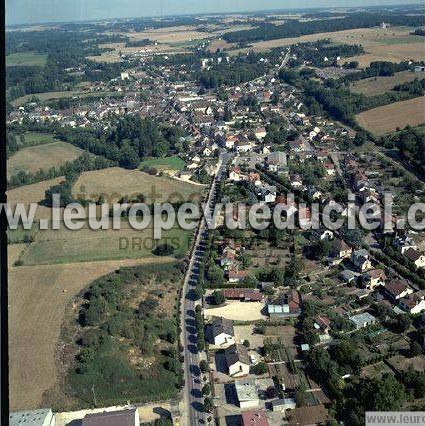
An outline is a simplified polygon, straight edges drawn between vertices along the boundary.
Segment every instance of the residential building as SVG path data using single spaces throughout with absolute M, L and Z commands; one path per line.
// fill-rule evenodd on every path
M 231 320 L 224 318 L 218 318 L 212 322 L 211 328 L 213 341 L 214 345 L 219 346 L 230 345 L 235 343 L 235 337 L 233 323 Z
M 258 388 L 256 384 L 254 379 L 246 379 L 244 380 L 239 380 L 235 381 L 235 389 L 237 398 L 240 408 L 244 409 L 255 408 L 259 407 L 259 399 Z
M 287 158 L 285 152 L 276 151 L 271 153 L 266 157 L 266 164 L 269 171 L 276 172 L 287 166 Z
M 418 292 L 410 294 L 400 299 L 399 300 L 399 307 L 403 310 L 411 314 L 417 314 L 425 311 L 425 299 L 423 290 Z
M 350 258 L 351 255 L 353 251 L 352 247 L 351 247 L 343 240 L 338 238 L 334 240 L 331 250 L 330 255 L 332 258 L 339 259 L 341 260 Z
M 322 315 L 319 315 L 314 318 L 314 328 L 319 331 L 325 334 L 329 334 L 330 328 L 330 321 L 326 316 Z
M 361 272 L 364 272 L 370 269 L 372 269 L 372 264 L 369 258 L 369 253 L 368 251 L 364 249 L 360 249 L 353 252 L 351 256 L 351 261 L 356 268 Z
M 366 312 L 360 314 L 349 317 L 349 320 L 355 324 L 356 329 L 360 329 L 376 323 L 376 318 L 372 315 Z
M 408 282 L 404 280 L 394 279 L 384 286 L 384 291 L 391 301 L 395 302 L 396 301 L 407 296 L 408 295 L 413 293 L 413 289 L 409 287 Z
M 267 309 L 270 319 L 276 319 L 290 317 L 295 317 L 301 314 L 301 299 L 299 294 L 295 289 L 291 289 L 282 295 L 275 301 L 267 305 Z
M 294 398 L 285 398 L 281 399 L 278 399 L 271 402 L 272 407 L 272 411 L 277 412 L 284 412 L 287 410 L 292 410 L 296 408 L 296 402 Z
M 410 248 L 404 252 L 404 254 L 410 261 L 414 263 L 416 267 L 420 268 L 424 268 L 425 266 L 425 255 L 417 250 L 412 248 Z
M 250 289 L 236 288 L 234 289 L 224 289 L 223 294 L 226 299 L 235 300 L 239 300 L 245 302 L 259 302 L 263 300 L 263 295 L 259 290 L 255 289 Z
M 55 421 L 54 416 L 51 409 L 40 409 L 11 412 L 9 415 L 9 425 L 12 426 L 55 426 Z
M 323 425 L 327 424 L 329 418 L 328 411 L 325 406 L 320 404 L 320 405 L 300 407 L 289 411 L 287 417 L 289 425 L 306 426 L 310 426 Z
M 249 276 L 249 271 L 241 270 L 240 270 L 236 268 L 232 268 L 228 270 L 228 279 L 229 283 L 238 283 L 244 279 L 245 278 Z
M 87 414 L 82 420 L 82 426 L 139 426 L 140 423 L 138 410 L 135 408 L 129 409 L 114 411 L 102 412 L 104 413 Z
M 362 275 L 364 284 L 367 289 L 371 289 L 372 290 L 379 286 L 381 286 L 385 285 L 386 276 L 385 272 L 381 269 L 373 269 L 366 272 Z
M 411 237 L 408 235 L 403 235 L 395 238 L 393 243 L 395 248 L 402 254 L 404 254 L 407 250 L 411 249 L 418 250 L 418 247 Z
M 249 374 L 250 366 L 251 365 L 247 349 L 244 345 L 240 344 L 233 344 L 225 349 L 225 356 L 226 362 L 228 367 L 229 375 L 233 377 L 240 377 L 245 376 Z
M 266 416 L 265 412 L 261 411 L 245 411 L 247 412 L 242 412 L 241 417 L 242 415 L 242 425 L 245 426 L 269 426 L 269 423 Z

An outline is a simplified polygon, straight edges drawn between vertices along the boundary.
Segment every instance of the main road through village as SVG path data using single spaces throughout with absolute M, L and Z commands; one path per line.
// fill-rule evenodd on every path
M 184 350 L 184 362 L 185 386 L 183 390 L 184 394 L 184 407 L 182 411 L 182 425 L 193 425 L 206 424 L 207 413 L 203 411 L 203 403 L 202 388 L 203 384 L 202 375 L 199 366 L 201 355 L 197 348 L 197 342 L 195 318 L 195 306 L 201 303 L 195 296 L 195 289 L 199 276 L 199 264 L 202 260 L 205 242 L 208 236 L 208 228 L 206 225 L 205 217 L 202 217 L 194 243 L 184 281 L 183 286 L 183 291 L 181 315 L 181 327 L 182 331 L 181 340 Z M 221 153 L 219 160 L 216 174 L 210 189 L 205 204 L 205 211 L 209 210 L 213 212 L 216 201 L 217 188 L 224 174 L 230 154 Z

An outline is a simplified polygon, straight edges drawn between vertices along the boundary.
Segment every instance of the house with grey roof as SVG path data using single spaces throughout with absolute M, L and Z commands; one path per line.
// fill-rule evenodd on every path
M 376 323 L 376 318 L 372 315 L 367 312 L 365 312 L 360 314 L 349 317 L 349 320 L 355 325 L 356 329 L 360 329 Z
M 240 377 L 245 376 L 249 374 L 250 366 L 251 365 L 247 349 L 244 345 L 240 344 L 234 344 L 225 349 L 225 357 L 229 372 L 229 375 L 233 377 Z
M 224 318 L 217 318 L 212 322 L 211 327 L 212 338 L 214 345 L 219 346 L 230 345 L 235 343 L 235 336 L 233 324 L 231 320 Z

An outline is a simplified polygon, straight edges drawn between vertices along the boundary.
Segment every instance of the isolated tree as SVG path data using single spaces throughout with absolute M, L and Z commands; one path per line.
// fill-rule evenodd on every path
M 205 360 L 201 360 L 199 366 L 202 373 L 207 373 L 209 370 L 209 366 L 207 361 Z
M 215 305 L 219 305 L 223 304 L 226 300 L 226 299 L 222 291 L 218 290 L 217 290 L 213 292 L 211 296 L 212 303 Z
M 210 411 L 211 413 L 214 407 L 213 402 L 213 401 L 210 397 L 206 397 L 204 400 L 204 405 L 203 403 L 204 409 L 204 411 L 209 413 Z
M 208 383 L 206 384 L 202 387 L 202 391 L 203 395 L 209 395 L 211 392 L 211 387 Z

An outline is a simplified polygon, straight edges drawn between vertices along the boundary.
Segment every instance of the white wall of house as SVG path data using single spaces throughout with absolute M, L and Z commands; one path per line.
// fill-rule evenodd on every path
M 239 361 L 238 360 L 235 364 L 231 365 L 228 366 L 229 370 L 229 375 L 235 377 L 240 377 L 245 376 L 249 374 L 250 366 Z
M 235 339 L 234 336 L 229 335 L 225 333 L 222 333 L 214 337 L 214 343 L 216 346 L 229 345 L 233 344 L 235 343 Z

